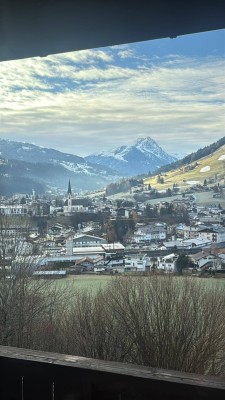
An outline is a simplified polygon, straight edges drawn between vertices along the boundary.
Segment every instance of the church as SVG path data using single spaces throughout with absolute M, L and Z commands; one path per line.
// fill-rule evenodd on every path
M 64 204 L 63 210 L 65 215 L 68 216 L 78 212 L 89 212 L 89 209 L 90 203 L 89 199 L 83 198 L 73 198 L 72 193 L 70 180 L 69 179 L 68 187 L 67 198 Z

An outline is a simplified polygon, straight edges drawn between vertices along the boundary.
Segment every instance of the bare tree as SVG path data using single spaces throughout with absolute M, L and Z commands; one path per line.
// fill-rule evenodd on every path
M 108 360 L 129 362 L 159 368 L 164 368 L 204 374 L 224 375 L 225 371 L 225 295 L 221 285 L 211 284 L 206 284 L 202 281 L 187 277 L 156 276 L 140 277 L 123 276 L 113 279 L 104 290 L 100 290 L 96 295 L 89 291 L 78 291 L 70 307 L 65 315 L 64 330 L 65 352 L 82 356 L 98 358 Z
M 225 368 L 225 295 L 222 287 L 217 285 L 207 286 L 195 279 L 171 277 L 153 276 L 145 278 L 141 277 L 135 278 L 131 277 L 119 279 L 114 282 L 106 298 L 110 299 L 112 311 L 117 317 L 132 346 L 132 350 L 126 361 L 131 361 L 136 363 L 155 367 L 173 369 L 189 372 L 219 375 L 224 374 Z
M 9 345 L 21 347 L 25 347 L 42 348 L 47 343 L 48 349 L 56 349 L 57 346 L 53 344 L 56 334 L 50 335 L 49 326 L 53 326 L 52 320 L 56 321 L 56 313 L 59 318 L 60 312 L 68 299 L 69 291 L 64 291 L 52 282 L 47 280 L 33 278 L 33 273 L 37 266 L 39 259 L 32 254 L 32 249 L 29 245 L 28 239 L 30 230 L 30 225 L 26 219 L 11 218 L 3 216 L 0 220 L 0 327 L 0 343 L 3 345 Z M 44 329 L 46 338 L 43 340 L 42 330 Z M 60 325 L 55 323 L 55 329 Z
M 67 338 L 67 345 L 66 352 L 83 356 L 108 360 L 125 361 L 126 356 L 130 349 L 130 343 L 121 339 L 124 332 L 118 321 L 112 311 L 111 305 L 105 299 L 106 291 L 99 290 L 97 294 L 93 293 L 91 290 L 77 291 L 77 293 L 71 308 L 67 315 L 65 326 L 64 338 Z

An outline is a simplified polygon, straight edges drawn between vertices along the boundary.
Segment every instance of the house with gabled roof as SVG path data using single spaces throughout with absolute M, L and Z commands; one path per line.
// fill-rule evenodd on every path
M 219 225 L 215 226 L 216 225 L 210 225 L 208 226 L 203 226 L 199 228 L 199 238 L 205 240 L 209 240 L 213 243 L 221 243 L 225 242 L 225 228 Z
M 217 255 L 212 253 L 210 249 L 206 250 L 205 250 L 198 253 L 188 255 L 193 262 L 197 269 L 201 269 L 202 270 L 211 268 L 212 269 L 220 269 L 221 267 L 222 261 Z
M 107 244 L 107 243 L 106 239 L 102 238 L 103 237 L 94 236 L 86 234 L 81 234 L 73 237 L 73 247 L 95 247 L 99 246 L 103 244 Z

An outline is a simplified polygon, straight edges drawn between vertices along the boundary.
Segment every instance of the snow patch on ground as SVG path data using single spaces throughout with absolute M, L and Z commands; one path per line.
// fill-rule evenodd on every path
M 73 163 L 61 162 L 60 165 L 61 165 L 70 171 L 74 172 L 78 172 L 79 170 L 76 164 L 75 166 Z
M 195 185 L 200 183 L 200 181 L 186 181 L 187 184 L 191 185 Z
M 88 175 L 95 175 L 92 171 L 91 173 L 92 168 L 85 164 L 77 164 L 78 168 L 79 168 L 79 172 L 84 173 Z
M 78 173 L 83 173 L 87 175 L 96 175 L 92 172 L 92 168 L 88 166 L 85 164 L 76 164 L 68 162 L 61 162 L 60 165 L 61 165 L 65 168 L 73 172 Z
M 202 173 L 210 171 L 211 167 L 210 166 L 206 166 L 202 168 L 201 169 L 200 171 L 201 173 L 204 172 Z
M 221 160 L 225 160 L 225 154 L 221 155 L 218 159 L 220 161 Z

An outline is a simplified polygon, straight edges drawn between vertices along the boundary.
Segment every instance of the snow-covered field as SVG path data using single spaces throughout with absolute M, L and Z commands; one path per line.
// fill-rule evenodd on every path
M 200 172 L 202 173 L 210 171 L 211 167 L 210 166 L 206 166 L 202 168 L 201 168 Z
M 67 169 L 73 172 L 78 173 L 83 173 L 89 175 L 94 175 L 94 173 L 90 171 L 92 169 L 86 164 L 76 164 L 68 162 L 61 162 L 60 164 Z
M 200 181 L 186 181 L 187 184 L 192 185 L 200 184 Z

